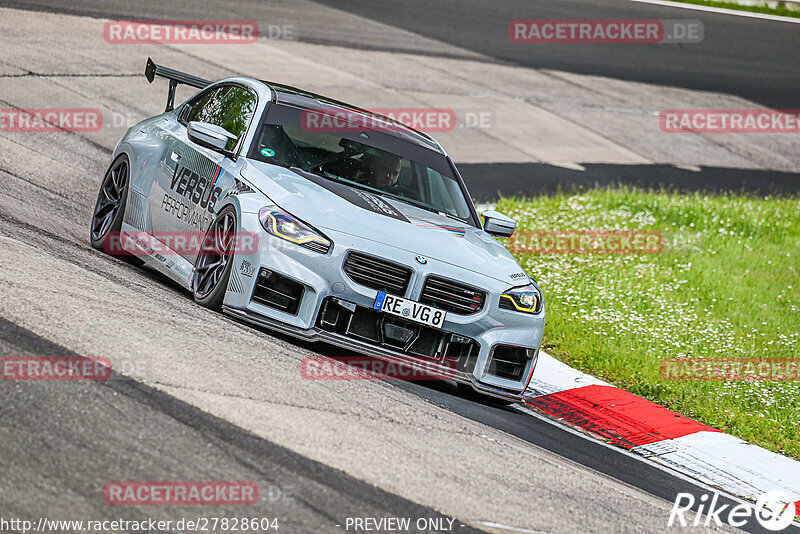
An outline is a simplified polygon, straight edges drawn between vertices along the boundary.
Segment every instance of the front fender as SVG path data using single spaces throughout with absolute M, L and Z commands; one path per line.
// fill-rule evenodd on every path
M 228 206 L 233 206 L 236 212 L 238 224 L 241 228 L 242 213 L 258 213 L 259 210 L 270 203 L 262 194 L 254 192 L 238 192 L 227 195 L 222 201 L 217 203 L 214 207 L 214 217 L 216 217 L 222 210 Z

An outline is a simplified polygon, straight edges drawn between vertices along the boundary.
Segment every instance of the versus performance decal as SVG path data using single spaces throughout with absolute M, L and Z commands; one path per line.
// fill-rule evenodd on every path
M 162 209 L 172 214 L 179 220 L 192 227 L 202 231 L 207 227 L 214 209 L 215 204 L 222 194 L 222 188 L 215 185 L 223 172 L 223 168 L 217 165 L 212 166 L 214 174 L 210 179 L 180 164 L 176 166 L 171 180 L 170 189 L 181 196 L 177 198 L 168 194 L 164 195 L 162 202 Z
M 178 165 L 174 173 L 170 186 L 171 189 L 193 203 L 210 212 L 213 211 L 214 205 L 219 198 L 222 192 L 221 188 L 215 186 L 217 180 L 222 172 L 222 168 L 217 165 L 215 175 L 210 179 L 199 174 L 183 166 Z

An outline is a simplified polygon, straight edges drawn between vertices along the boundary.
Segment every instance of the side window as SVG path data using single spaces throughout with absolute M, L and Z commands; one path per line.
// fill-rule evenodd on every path
M 254 95 L 242 87 L 226 85 L 215 89 L 200 96 L 197 100 L 189 102 L 190 109 L 186 117 L 186 122 L 197 121 L 216 125 L 221 127 L 236 136 L 236 141 L 232 141 L 227 148 L 230 150 L 234 149 L 239 139 L 245 131 L 254 113 L 256 102 Z
M 218 87 L 218 88 L 195 97 L 188 102 L 186 106 L 186 110 L 182 110 L 180 119 L 187 123 L 191 121 L 205 121 L 200 116 L 206 106 L 210 101 L 218 99 L 222 92 L 226 91 L 229 87 Z

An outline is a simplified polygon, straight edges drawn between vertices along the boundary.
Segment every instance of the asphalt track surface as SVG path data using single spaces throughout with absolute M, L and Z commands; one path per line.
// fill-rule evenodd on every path
M 50 519 L 80 516 L 98 520 L 176 520 L 182 517 L 241 517 L 241 513 L 235 506 L 135 507 L 111 507 L 99 498 L 98 481 L 155 480 L 237 480 L 258 482 L 260 502 L 247 510 L 247 517 L 277 519 L 281 532 L 324 532 L 334 530 L 344 516 L 445 518 L 437 512 L 381 490 L 255 436 L 172 397 L 115 373 L 108 381 L 83 384 L 27 382 L 0 388 L 0 441 L 3 445 L 0 467 L 5 488 L 0 508 L 4 517 L 26 517 L 49 501 Z M 0 318 L 0 354 L 68 356 L 79 355 Z M 480 531 L 453 521 L 454 531 L 467 533 Z
M 530 67 L 550 69 L 665 85 L 735 94 L 777 108 L 800 108 L 800 60 L 796 51 L 800 45 L 800 32 L 794 24 L 781 24 L 631 2 L 626 0 L 509 0 L 494 2 L 475 0 L 434 0 L 409 4 L 400 0 L 373 2 L 369 0 L 320 0 L 320 2 L 480 53 L 499 60 Z M 505 37 L 509 21 L 517 19 L 694 19 L 704 22 L 705 38 L 700 44 L 680 44 L 617 46 L 613 44 L 565 44 L 535 45 L 515 44 Z
M 606 186 L 627 186 L 656 191 L 694 192 L 711 194 L 731 192 L 764 195 L 797 195 L 800 191 L 800 176 L 795 173 L 712 167 L 703 167 L 698 170 L 684 170 L 671 165 L 639 165 L 583 164 L 584 170 L 580 171 L 541 163 L 460 163 L 458 168 L 468 186 L 470 194 L 478 201 L 491 201 L 501 196 L 519 196 L 544 195 L 560 192 L 571 192 Z
M 111 510 L 96 499 L 98 480 L 128 480 L 159 475 L 162 480 L 232 479 L 257 480 L 277 497 L 264 513 L 281 516 L 287 531 L 330 531 L 331 523 L 344 516 L 395 516 L 440 517 L 435 511 L 364 483 L 254 435 L 157 390 L 117 374 L 112 381 L 86 384 L 22 383 L 0 387 L 0 470 L 4 487 L 0 489 L 0 510 L 7 515 L 30 513 L 43 503 L 55 503 L 66 512 L 92 513 L 93 518 L 138 516 L 140 510 Z M 460 397 L 445 384 L 435 386 L 400 382 L 397 387 L 444 409 L 502 431 L 671 503 L 678 492 L 702 493 L 709 490 L 619 451 L 516 408 L 497 408 Z M 718 63 L 709 63 L 706 83 L 717 83 L 713 90 L 727 90 L 766 102 L 795 102 L 799 81 L 795 46 L 785 45 L 798 37 L 796 28 L 793 35 L 759 35 L 764 47 L 781 45 L 794 57 L 757 57 L 764 76 L 754 75 L 748 64 L 731 65 L 732 56 L 751 61 L 757 51 L 767 55 L 767 49 L 743 47 L 743 38 L 731 38 L 732 50 L 716 44 Z M 512 48 L 506 50 L 476 36 L 482 32 L 463 27 L 464 22 L 485 25 L 483 31 L 507 17 L 505 3 L 500 11 L 462 2 L 458 17 L 441 2 L 426 2 L 416 16 L 406 15 L 392 2 L 336 2 L 336 6 L 470 48 L 503 61 L 526 61 Z M 584 60 L 564 51 L 541 57 L 539 66 L 584 72 L 602 62 L 605 76 L 644 80 L 660 74 L 644 63 L 659 64 L 643 55 L 613 57 L 601 62 Z M 20 326 L 0 319 L 0 354 L 29 355 L 71 355 L 75 353 Z M 599 12 L 600 2 L 562 2 L 557 9 L 544 2 L 529 2 L 527 9 L 511 9 L 514 18 L 587 18 Z M 14 7 L 37 8 L 106 17 L 133 16 L 147 4 L 75 2 L 65 7 L 53 7 L 35 2 L 4 2 Z M 46 247 L 59 236 L 36 237 L 38 230 L 20 225 L 0 212 L 5 234 Z M 619 5 L 619 15 L 603 11 L 603 18 L 662 18 L 636 3 L 611 2 Z M 159 3 L 155 17 L 189 18 L 185 3 Z M 683 77 L 667 71 L 672 84 L 693 87 L 700 81 L 687 74 Z M 185 300 L 178 288 L 149 273 L 146 282 L 158 284 Z M 177 511 L 148 509 L 146 516 L 174 519 Z M 765 83 L 734 82 L 733 72 L 750 72 L 748 79 Z M 337 350 L 325 346 L 311 349 L 326 354 L 335 354 Z M 727 21 L 730 32 L 743 31 L 735 21 Z M 210 2 L 203 9 L 222 9 L 222 3 Z M 278 338 L 306 351 L 309 347 L 284 338 Z M 114 275 L 99 265 L 93 268 L 115 280 Z M 57 254 L 64 256 L 75 246 L 69 243 Z M 211 16 L 210 12 L 193 13 L 191 19 Z M 748 525 L 748 532 L 763 532 L 757 525 Z M 459 30 L 443 29 L 445 19 Z M 246 15 L 248 3 L 235 4 Z M 227 18 L 237 14 L 226 8 Z M 469 526 L 457 531 L 473 531 Z M 198 515 L 194 508 L 187 515 Z
M 1 517 L 29 517 L 32 512 L 46 508 L 49 519 L 84 517 L 94 520 L 176 520 L 183 518 L 241 516 L 235 506 L 110 507 L 103 502 L 100 489 L 105 482 L 131 480 L 230 480 L 257 481 L 261 501 L 247 510 L 248 517 L 277 518 L 284 532 L 331 532 L 349 517 L 411 517 L 453 521 L 453 533 L 481 532 L 455 518 L 447 518 L 436 511 L 381 490 L 254 435 L 153 388 L 115 372 L 107 382 L 18 382 L 0 388 L 0 470 L 4 487 L 0 495 Z M 678 493 L 707 494 L 709 489 L 546 420 L 531 416 L 525 408 L 492 406 L 460 397 L 449 383 L 394 382 L 397 386 L 442 408 L 510 434 L 595 471 L 672 502 Z M 19 356 L 80 356 L 73 352 L 0 317 L 0 354 Z M 296 343 L 302 347 L 314 347 L 322 355 L 335 356 L 342 351 L 336 347 Z M 754 533 L 769 533 L 754 521 L 742 530 Z M 737 502 L 722 495 L 718 504 L 735 506 Z
M 733 94 L 779 109 L 800 109 L 800 31 L 796 25 L 637 3 L 626 0 L 414 0 L 316 0 L 317 4 L 324 5 L 481 54 L 491 60 L 533 67 Z M 11 7 L 111 18 L 120 17 L 189 19 L 256 19 L 263 29 L 272 24 L 292 23 L 298 26 L 298 38 L 307 42 L 402 52 L 403 45 L 388 45 L 377 36 L 364 34 L 359 27 L 336 27 L 310 13 L 300 13 L 285 1 L 266 2 L 254 0 L 192 2 L 188 0 L 164 2 L 156 0 L 76 0 L 62 3 L 49 0 L 4 0 L 0 4 Z M 698 44 L 565 44 L 529 45 L 512 43 L 508 38 L 508 23 L 516 19 L 698 19 L 704 23 L 704 40 Z
M 432 0 L 418 3 L 399 0 L 304 0 L 304 5 L 286 0 L 266 2 L 252 0 L 192 2 L 188 0 L 168 1 L 78 0 L 62 4 L 48 0 L 2 0 L 0 6 L 106 18 L 162 19 L 255 19 L 264 34 L 277 25 L 289 24 L 295 27 L 295 38 L 303 42 L 390 52 L 462 57 L 471 52 L 470 59 L 684 88 L 732 94 L 775 109 L 800 109 L 800 25 L 639 3 L 628 0 Z M 482 202 L 519 194 L 530 195 L 603 184 L 636 185 L 656 190 L 719 192 L 746 192 L 758 194 L 797 194 L 800 190 L 800 175 L 794 172 L 706 167 L 697 173 L 670 166 L 594 165 L 586 172 L 573 172 L 546 164 L 512 163 L 495 166 L 468 163 L 458 165 L 473 196 Z M 508 39 L 508 22 L 517 19 L 593 19 L 675 19 L 700 20 L 704 25 L 704 41 L 694 44 L 515 44 Z M 417 46 L 407 39 L 389 38 L 378 29 L 352 23 L 347 14 L 412 33 L 447 46 Z M 325 5 L 327 11 L 313 9 Z

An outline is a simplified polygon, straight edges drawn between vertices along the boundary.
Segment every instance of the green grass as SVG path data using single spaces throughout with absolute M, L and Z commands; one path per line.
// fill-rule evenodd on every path
M 800 18 L 800 10 L 783 7 L 753 6 L 741 5 L 735 3 L 711 0 L 670 0 L 670 1 L 694 4 L 699 5 L 737 10 L 789 17 Z
M 800 198 L 763 198 L 738 195 L 711 196 L 698 194 L 652 193 L 628 188 L 592 190 L 578 195 L 561 194 L 529 200 L 503 198 L 496 207 L 519 221 L 519 230 L 660 230 L 666 239 L 664 249 L 658 254 L 619 255 L 611 254 L 516 254 L 522 266 L 540 283 L 545 295 L 547 313 L 544 346 L 549 353 L 579 369 L 712 426 L 769 449 L 800 459 L 800 382 L 692 382 L 664 381 L 658 374 L 661 359 L 680 357 L 800 357 Z

